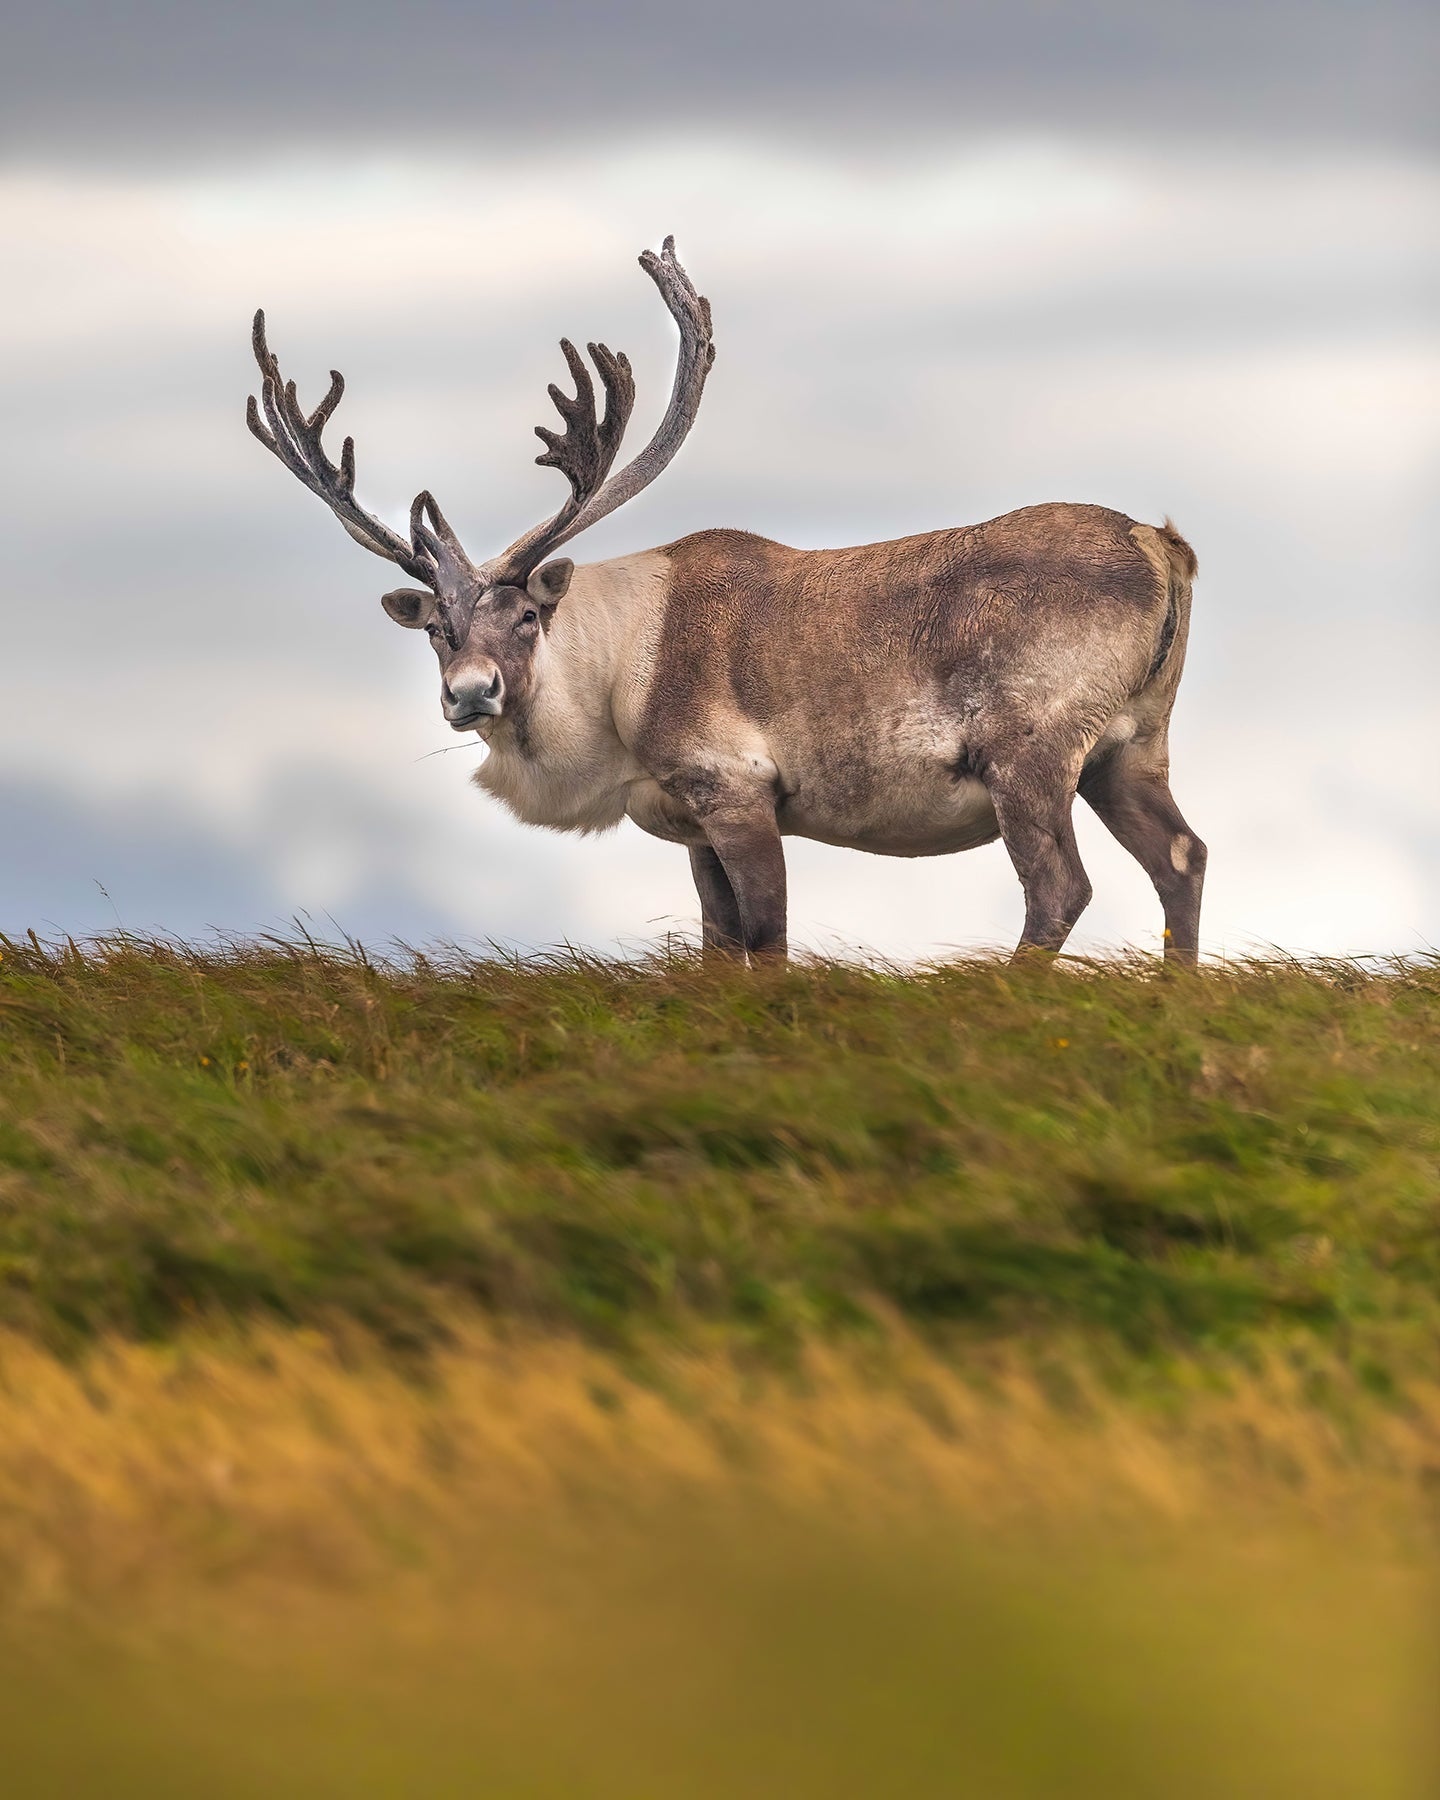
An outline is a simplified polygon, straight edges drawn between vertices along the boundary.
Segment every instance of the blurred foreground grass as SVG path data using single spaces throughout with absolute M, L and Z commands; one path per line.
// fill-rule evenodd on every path
M 1278 1369 L 1192 1394 L 1184 1408 L 1152 1411 L 1082 1381 L 1061 1406 L 1018 1363 L 979 1386 L 900 1333 L 880 1361 L 819 1349 L 782 1372 L 673 1350 L 630 1377 L 604 1351 L 456 1324 L 420 1379 L 382 1351 L 269 1328 L 240 1340 L 189 1335 L 166 1347 L 110 1345 L 72 1367 L 13 1339 L 0 1356 L 0 1740 L 6 1796 L 489 1796 L 547 1800 L 976 1796 L 978 1800 L 1223 1796 L 1417 1800 L 1434 1792 L 1436 1563 L 1427 1489 L 1440 1441 L 1440 1388 L 1350 1434 L 1333 1430 Z
M 388 968 L 302 945 L 206 952 L 120 941 L 77 951 L 0 941 L 0 1755 L 4 1794 L 647 1796 L 1417 1795 L 1435 1789 L 1435 1499 L 1440 1463 L 1440 968 L 1253 964 L 1172 983 L 1148 968 L 706 971 L 684 958 L 636 966 L 411 960 Z

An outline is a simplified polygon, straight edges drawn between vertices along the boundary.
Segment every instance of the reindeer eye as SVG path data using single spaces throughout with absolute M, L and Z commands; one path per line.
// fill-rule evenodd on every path
M 536 622 L 538 615 L 534 609 L 527 608 L 522 615 L 520 623 L 526 625 Z

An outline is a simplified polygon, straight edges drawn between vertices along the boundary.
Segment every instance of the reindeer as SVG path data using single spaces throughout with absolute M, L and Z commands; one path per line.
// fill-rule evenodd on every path
M 255 315 L 252 343 L 264 384 L 246 410 L 249 430 L 333 511 L 350 536 L 421 584 L 385 593 L 381 604 L 397 624 L 427 633 L 439 663 L 442 713 L 454 731 L 480 736 L 489 754 L 473 779 L 524 821 L 562 831 L 601 832 L 627 816 L 648 833 L 687 847 L 701 906 L 704 952 L 757 959 L 786 953 L 785 835 L 903 857 L 944 854 L 1002 839 L 1023 887 L 1026 919 L 1017 952 L 1058 953 L 1091 896 L 1070 817 L 1077 791 L 1147 872 L 1164 908 L 1166 960 L 1194 965 L 1206 849 L 1177 809 L 1168 784 L 1168 725 L 1183 666 L 1196 556 L 1169 521 L 1156 527 L 1094 504 L 1039 504 L 975 525 L 842 550 L 800 551 L 740 530 L 709 529 L 640 553 L 581 567 L 552 553 L 641 492 L 667 467 L 694 423 L 714 354 L 711 315 L 666 241 L 640 258 L 680 330 L 678 362 L 669 406 L 650 444 L 612 475 L 636 393 L 629 360 L 598 343 L 587 346 L 605 401 L 573 343 L 561 341 L 576 393 L 548 388 L 564 429 L 539 428 L 541 465 L 560 469 L 571 489 L 562 507 L 492 560 L 473 563 L 428 490 L 415 497 L 406 539 L 356 502 L 353 439 L 331 463 L 321 436 L 345 389 L 340 373 L 308 416 L 267 345 L 263 311 Z

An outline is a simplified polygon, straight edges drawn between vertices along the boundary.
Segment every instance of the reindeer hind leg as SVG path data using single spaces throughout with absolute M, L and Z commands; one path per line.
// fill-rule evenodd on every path
M 1152 881 L 1164 909 L 1166 961 L 1181 967 L 1194 967 L 1198 960 L 1199 923 L 1207 850 L 1180 812 L 1168 785 L 1165 746 L 1154 743 L 1126 745 L 1082 772 L 1078 790 L 1120 844 L 1136 858 Z

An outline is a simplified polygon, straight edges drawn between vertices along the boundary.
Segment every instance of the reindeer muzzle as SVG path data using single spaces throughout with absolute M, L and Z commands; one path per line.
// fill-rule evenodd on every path
M 498 716 L 503 710 L 504 682 L 499 669 L 491 665 L 478 669 L 453 672 L 442 687 L 442 709 L 447 722 L 456 730 L 471 729 L 484 718 Z

